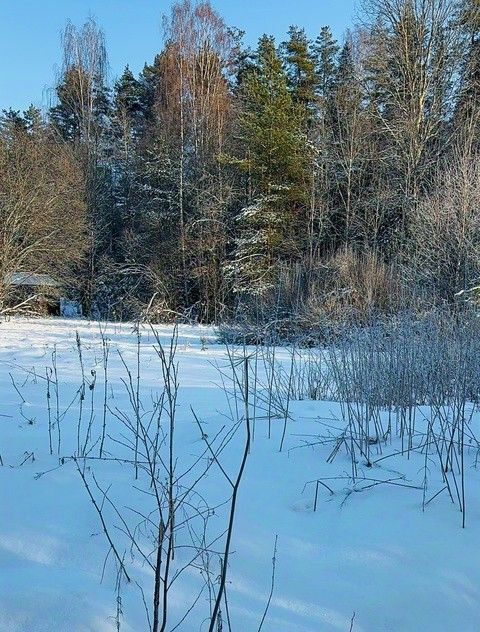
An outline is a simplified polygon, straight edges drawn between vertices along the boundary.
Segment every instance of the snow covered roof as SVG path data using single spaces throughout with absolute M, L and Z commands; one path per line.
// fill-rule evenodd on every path
M 30 272 L 15 272 L 5 276 L 5 281 L 8 285 L 23 286 L 58 287 L 59 283 L 54 279 L 50 275 Z

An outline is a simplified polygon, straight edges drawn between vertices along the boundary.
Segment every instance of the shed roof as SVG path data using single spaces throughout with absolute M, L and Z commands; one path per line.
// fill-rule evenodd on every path
M 5 281 L 8 285 L 19 286 L 53 287 L 58 287 L 60 284 L 48 274 L 35 273 L 31 272 L 15 272 L 5 276 Z

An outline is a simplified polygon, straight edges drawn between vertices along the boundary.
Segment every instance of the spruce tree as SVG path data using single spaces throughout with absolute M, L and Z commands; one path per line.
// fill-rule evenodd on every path
M 333 37 L 330 27 L 324 26 L 320 29 L 320 33 L 315 41 L 313 48 L 315 63 L 315 68 L 317 79 L 317 86 L 318 94 L 322 99 L 326 99 L 329 94 L 332 87 L 335 75 L 337 55 L 339 51 L 339 47 L 336 41 Z
M 111 156 L 114 164 L 113 175 L 113 191 L 116 211 L 112 229 L 115 235 L 113 242 L 114 249 L 113 256 L 118 261 L 124 260 L 127 248 L 125 242 L 128 234 L 129 240 L 135 230 L 135 218 L 137 213 L 139 184 L 138 179 L 139 162 L 138 157 L 138 148 L 143 132 L 143 117 L 141 99 L 141 88 L 139 82 L 127 66 L 114 86 L 111 120 Z
M 134 129 L 138 124 L 138 120 L 142 113 L 142 88 L 140 82 L 134 76 L 128 65 L 127 65 L 119 79 L 115 83 L 114 89 L 113 104 L 114 115 L 117 119 L 121 116 L 128 120 L 133 132 L 138 132 Z
M 110 107 L 110 97 L 108 88 L 99 77 L 92 79 L 82 68 L 71 67 L 66 70 L 64 75 L 56 88 L 57 104 L 50 109 L 50 119 L 65 140 L 78 143 L 86 142 L 91 143 L 97 143 L 102 135 Z
M 348 37 L 339 54 L 338 64 L 327 104 L 329 123 L 331 131 L 331 177 L 333 205 L 331 221 L 337 243 L 349 244 L 356 236 L 357 204 L 360 194 L 360 185 L 362 174 L 363 149 L 361 144 L 362 134 L 362 90 L 358 77 L 353 52 L 353 43 Z

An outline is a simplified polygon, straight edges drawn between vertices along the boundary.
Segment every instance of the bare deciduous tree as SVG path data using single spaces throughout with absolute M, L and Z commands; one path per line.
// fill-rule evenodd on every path
M 389 178 L 391 182 L 397 182 L 398 187 L 401 234 L 405 233 L 410 211 L 420 199 L 423 186 L 432 166 L 432 154 L 438 150 L 439 142 L 447 137 L 440 134 L 451 104 L 452 76 L 452 66 L 455 56 L 459 33 L 453 21 L 457 0 L 365 0 L 365 9 L 375 25 L 371 33 L 377 35 L 374 55 L 376 59 L 376 79 L 375 88 L 381 100 L 374 111 L 391 143 Z
M 480 161 L 478 156 L 470 156 L 458 150 L 452 160 L 451 166 L 438 172 L 434 190 L 419 206 L 414 215 L 412 226 L 413 252 L 419 279 L 427 284 L 429 290 L 434 290 L 436 295 L 448 302 L 452 301 L 456 292 L 467 289 L 477 282 L 480 275 Z
M 86 243 L 85 216 L 85 184 L 82 172 L 70 148 L 42 128 L 31 134 L 22 129 L 3 129 L 0 136 L 0 312 L 13 290 L 11 283 L 12 275 L 17 272 L 46 273 L 61 281 L 70 281 L 73 267 L 81 261 L 84 255 Z

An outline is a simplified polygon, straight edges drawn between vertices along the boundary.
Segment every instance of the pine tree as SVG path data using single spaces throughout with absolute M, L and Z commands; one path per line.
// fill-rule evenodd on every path
M 291 90 L 294 103 L 298 104 L 305 114 L 306 123 L 311 122 L 316 97 L 317 79 L 315 68 L 315 62 L 305 30 L 292 25 L 289 30 L 289 39 L 282 44 L 281 48 L 285 64 L 289 86 Z
M 279 259 L 290 260 L 301 255 L 306 237 L 306 207 L 309 194 L 305 183 L 309 160 L 309 149 L 302 128 L 303 117 L 290 92 L 286 75 L 272 37 L 264 36 L 259 41 L 254 66 L 244 74 L 241 87 L 242 111 L 239 123 L 239 131 L 245 159 L 239 163 L 244 173 L 247 192 L 245 203 L 237 217 L 239 233 L 236 242 L 235 260 L 229 270 L 234 276 L 235 291 L 250 294 L 262 294 L 271 288 L 275 277 L 275 266 Z
M 26 131 L 27 124 L 24 118 L 19 110 L 14 110 L 11 108 L 7 109 L 3 109 L 0 118 L 0 128 L 4 134 L 10 135 L 20 131 Z
M 37 107 L 32 104 L 24 112 L 24 119 L 27 132 L 31 135 L 37 135 L 43 132 L 45 128 L 44 118 L 41 110 Z

